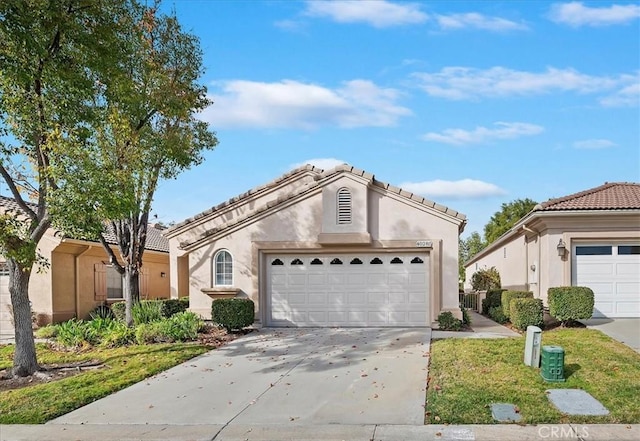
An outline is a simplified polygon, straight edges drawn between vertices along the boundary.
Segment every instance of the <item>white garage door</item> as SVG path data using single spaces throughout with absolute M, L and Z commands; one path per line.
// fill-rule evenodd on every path
M 572 285 L 577 286 L 589 286 L 594 292 L 595 296 L 594 317 L 640 317 L 640 243 L 612 243 L 606 244 L 598 243 L 596 244 L 577 244 L 573 250 L 573 264 Z
M 14 329 L 12 323 L 10 310 L 11 306 L 10 295 L 8 287 L 9 277 L 8 269 L 6 263 L 2 262 L 0 265 L 0 334 L 5 335 L 10 334 L 10 335 L 14 334 Z
M 429 326 L 429 300 L 428 253 L 413 253 L 381 254 L 363 253 L 359 254 L 280 255 L 267 257 L 267 269 L 269 284 L 269 310 L 268 325 L 275 326 L 325 327 L 330 326 L 371 327 L 415 326 Z

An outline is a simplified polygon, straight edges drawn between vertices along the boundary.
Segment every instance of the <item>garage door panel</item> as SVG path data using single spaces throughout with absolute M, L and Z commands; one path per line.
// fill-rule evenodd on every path
M 618 294 L 627 295 L 627 294 L 636 295 L 640 296 L 640 282 L 618 282 L 616 285 L 616 290 Z
M 632 254 L 635 244 L 618 242 L 613 242 L 606 244 L 578 244 L 573 248 L 572 267 L 572 284 L 576 286 L 588 286 L 594 291 L 594 317 L 640 317 L 640 255 Z M 590 250 L 606 249 L 607 253 L 599 255 L 582 255 Z
M 369 253 L 331 256 L 327 255 L 281 256 L 269 258 L 267 262 L 282 261 L 283 265 L 268 265 L 271 316 L 267 319 L 270 325 L 319 326 L 428 326 L 428 264 L 428 253 L 419 253 L 377 254 Z M 325 265 L 310 265 L 314 262 L 325 262 Z M 302 265 L 290 265 L 291 262 L 302 262 Z
M 621 275 L 627 275 L 633 278 L 640 280 L 640 270 L 638 262 L 632 262 L 624 263 L 618 263 L 616 266 L 616 274 Z

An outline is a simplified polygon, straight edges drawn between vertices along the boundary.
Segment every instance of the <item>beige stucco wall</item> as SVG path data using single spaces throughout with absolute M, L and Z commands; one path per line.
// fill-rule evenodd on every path
M 369 187 L 361 180 L 348 178 L 334 180 L 328 192 L 319 187 L 299 198 L 285 202 L 273 210 L 262 213 L 249 221 L 220 235 L 193 247 L 188 254 L 188 293 L 190 297 L 190 309 L 206 318 L 210 318 L 211 297 L 201 291 L 212 287 L 213 271 L 212 260 L 217 250 L 226 249 L 231 253 L 234 260 L 233 287 L 239 289 L 242 295 L 253 299 L 256 304 L 258 320 L 263 318 L 261 310 L 265 305 L 266 283 L 261 282 L 265 274 L 260 274 L 263 256 L 269 253 L 322 252 L 354 252 L 415 249 L 417 240 L 428 240 L 433 242 L 433 250 L 420 248 L 421 251 L 430 251 L 432 311 L 432 321 L 442 309 L 458 310 L 457 279 L 458 257 L 457 249 L 460 220 L 396 194 L 389 194 L 384 190 L 377 187 Z M 320 245 L 318 239 L 321 233 L 326 233 L 326 226 L 329 220 L 335 225 L 335 209 L 326 209 L 335 206 L 335 201 L 330 199 L 337 189 L 346 185 L 354 190 L 354 213 L 361 209 L 366 212 L 357 214 L 358 225 L 371 235 L 370 243 Z M 198 232 L 210 228 L 205 224 L 196 229 L 185 231 L 169 239 L 173 262 L 186 252 L 178 250 L 180 242 L 193 242 L 198 236 Z M 172 279 L 172 295 L 183 294 L 180 279 Z M 350 227 L 330 229 L 331 233 L 351 233 Z M 180 270 L 171 268 L 177 274 Z
M 474 273 L 482 269 L 496 268 L 500 274 L 502 286 L 507 289 L 517 290 L 526 289 L 528 274 L 526 263 L 527 257 L 527 239 L 524 234 L 520 234 L 511 241 L 501 245 L 498 249 L 486 256 L 480 259 L 467 268 L 465 272 L 465 289 L 472 289 L 471 281 Z

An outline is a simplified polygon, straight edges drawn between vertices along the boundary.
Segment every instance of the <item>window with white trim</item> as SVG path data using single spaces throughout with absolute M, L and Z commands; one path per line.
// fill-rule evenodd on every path
M 213 260 L 214 286 L 233 286 L 233 260 L 229 251 L 225 250 L 220 250 L 215 255 Z
M 352 224 L 352 197 L 351 192 L 348 188 L 344 187 L 338 190 L 336 195 L 337 207 L 337 224 L 341 225 L 348 224 Z

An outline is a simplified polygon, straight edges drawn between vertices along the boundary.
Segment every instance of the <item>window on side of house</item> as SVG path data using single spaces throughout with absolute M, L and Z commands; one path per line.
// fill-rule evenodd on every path
M 351 192 L 348 188 L 344 187 L 338 190 L 336 195 L 337 205 L 337 224 L 341 225 L 352 224 L 352 197 Z
M 214 276 L 214 286 L 233 286 L 233 260 L 229 251 L 225 250 L 220 250 L 215 254 L 213 262 Z
M 123 299 L 123 276 L 116 270 L 114 266 L 108 265 L 106 268 L 106 277 L 107 299 Z

